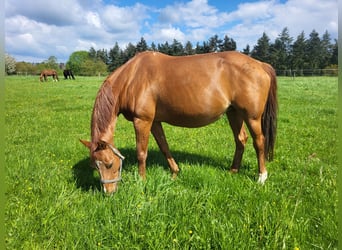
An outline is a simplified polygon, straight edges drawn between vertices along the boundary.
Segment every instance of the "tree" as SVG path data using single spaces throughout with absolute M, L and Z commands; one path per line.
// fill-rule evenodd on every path
M 254 58 L 264 62 L 270 62 L 270 40 L 268 36 L 267 36 L 265 32 L 264 31 L 262 37 L 258 39 L 257 43 L 254 47 L 251 53 L 251 56 Z
M 141 39 L 137 44 L 136 47 L 136 51 L 139 52 L 147 51 L 148 50 L 148 46 L 144 38 L 142 36 Z
M 23 74 L 36 75 L 40 73 L 40 71 L 36 65 L 32 63 L 24 62 L 19 62 L 17 63 L 16 64 L 16 73 L 19 74 Z
M 321 40 L 319 36 L 319 33 L 314 30 L 310 33 L 309 37 L 310 35 L 309 39 L 306 42 L 306 60 L 308 64 L 308 68 L 311 69 L 317 69 L 319 68 L 322 54 Z
M 86 76 L 102 75 L 106 75 L 107 73 L 107 66 L 102 60 L 98 60 L 100 59 L 94 61 L 93 59 L 89 57 L 89 58 L 84 61 L 80 64 L 80 70 L 79 75 Z
M 205 52 L 203 52 L 203 48 L 199 43 L 199 42 L 196 43 L 195 54 L 200 54 Z
M 95 59 L 96 59 L 96 50 L 92 47 L 90 48 L 88 54 L 89 52 L 89 57 Z
M 130 59 L 134 57 L 136 53 L 136 48 L 132 43 L 128 43 L 127 47 L 126 48 L 123 52 L 122 57 L 123 61 L 122 59 L 122 64 L 123 64 L 129 60 Z
M 95 61 L 96 61 L 100 60 L 106 64 L 109 64 L 108 59 L 109 61 L 107 50 L 103 49 L 100 49 L 96 51 L 93 47 L 91 47 L 88 53 L 90 58 L 94 60 Z
M 50 56 L 47 60 L 43 62 L 45 68 L 52 69 L 53 69 L 57 70 L 59 67 L 57 60 L 58 59 L 54 56 Z
M 208 42 L 203 41 L 205 42 L 201 43 L 203 44 L 202 46 L 198 43 L 196 44 L 195 53 L 198 54 L 208 53 L 212 51 L 210 51 L 210 47 L 208 43 Z
M 172 44 L 171 45 L 171 55 L 176 56 L 178 56 L 183 55 L 184 51 L 183 53 L 184 49 L 183 46 L 180 42 L 175 39 L 174 39 Z
M 337 65 L 338 63 L 338 42 L 335 38 L 335 43 L 336 44 L 332 45 L 332 54 L 330 60 L 330 64 L 333 65 Z
M 153 51 L 157 51 L 157 47 L 153 41 L 151 44 L 151 50 Z
M 248 43 L 244 49 L 243 49 L 242 53 L 247 55 L 250 56 L 251 55 L 250 46 Z
M 115 70 L 117 68 L 122 65 L 123 62 L 122 53 L 121 49 L 119 47 L 117 41 L 112 49 L 110 49 L 108 59 L 108 69 L 110 72 Z
M 306 41 L 304 32 L 303 30 L 299 36 L 298 34 L 296 41 L 293 43 L 292 48 L 292 58 L 291 56 L 292 61 L 291 63 L 293 71 L 294 70 L 299 70 L 300 72 L 304 69 L 306 52 Z
M 291 44 L 294 38 L 290 37 L 288 28 L 286 26 L 276 39 L 274 44 L 271 47 L 271 59 L 270 63 L 278 70 L 285 70 L 291 67 L 290 63 L 291 51 Z
M 170 55 L 172 54 L 171 52 L 171 48 L 168 42 L 167 41 L 163 44 L 158 44 L 158 51 L 162 53 Z
M 333 47 L 331 43 L 330 44 L 331 37 L 330 39 L 330 35 L 327 30 L 323 35 L 322 37 L 321 44 L 321 53 L 320 68 L 324 68 L 330 64 L 330 60 L 332 56 L 333 52 Z
M 184 54 L 187 55 L 191 55 L 195 53 L 191 42 L 190 41 L 186 41 L 188 42 L 185 44 L 184 50 Z
M 14 74 L 16 71 L 16 62 L 14 58 L 8 54 L 6 52 L 5 57 L 5 70 L 6 74 L 11 75 L 9 74 Z
M 208 44 L 209 48 L 209 52 L 218 52 L 220 47 L 221 47 L 222 41 L 222 39 L 219 39 L 218 35 L 215 34 L 213 37 L 209 38 Z
M 225 36 L 222 43 L 219 46 L 220 51 L 235 51 L 237 46 L 235 41 L 231 38 L 229 38 L 226 34 Z
M 90 59 L 89 53 L 86 51 L 76 51 L 71 54 L 68 61 L 67 61 L 66 65 L 68 69 L 72 69 L 74 74 L 76 75 L 80 74 L 81 75 L 85 72 L 82 72 L 82 64 L 88 60 L 89 59 Z
M 108 50 L 102 49 L 98 50 L 96 52 L 96 60 L 101 60 L 104 64 L 108 64 L 109 58 L 107 51 Z

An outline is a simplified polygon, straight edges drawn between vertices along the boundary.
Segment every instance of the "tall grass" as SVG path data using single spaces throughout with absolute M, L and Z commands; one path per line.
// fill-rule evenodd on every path
M 6 167 L 6 209 L 5 213 L 6 245 L 8 249 L 259 249 L 337 249 L 337 190 L 336 186 L 337 166 L 337 78 L 332 77 L 288 78 L 278 78 L 279 108 L 278 134 L 275 151 L 275 160 L 267 165 L 269 178 L 264 186 L 256 184 L 257 164 L 251 140 L 248 142 L 240 173 L 233 175 L 227 171 L 232 160 L 234 149 L 234 142 L 227 120 L 223 118 L 209 126 L 197 129 L 188 129 L 163 125 L 172 152 L 182 170 L 176 181 L 171 179 L 167 164 L 153 139 L 150 140 L 146 182 L 141 181 L 137 173 L 135 147 L 135 137 L 132 124 L 120 116 L 115 135 L 115 144 L 125 156 L 122 182 L 117 193 L 109 197 L 102 195 L 98 174 L 89 168 L 88 150 L 78 142 L 79 138 L 90 139 L 90 117 L 95 95 L 103 79 L 78 77 L 75 81 L 68 80 L 57 82 L 39 83 L 38 79 L 29 77 L 7 77 L 5 106 L 6 139 L 5 157 Z

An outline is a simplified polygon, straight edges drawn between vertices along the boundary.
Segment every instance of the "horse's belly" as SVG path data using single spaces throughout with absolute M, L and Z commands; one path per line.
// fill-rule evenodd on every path
M 226 111 L 230 105 L 231 102 L 226 90 L 220 84 L 204 84 L 200 86 L 197 84 L 190 84 L 190 83 L 174 89 L 169 89 L 163 93 L 158 95 L 158 100 L 156 104 L 156 109 L 155 118 L 157 120 L 178 126 L 191 127 L 199 127 L 207 125 L 219 119 Z
M 221 115 L 217 117 L 195 117 L 179 116 L 174 119 L 166 119 L 161 121 L 164 122 L 165 122 L 175 126 L 185 127 L 194 128 L 205 126 L 216 121 L 217 120 L 221 117 Z
M 168 123 L 172 125 L 184 127 L 202 127 L 214 122 L 220 118 L 226 111 L 228 107 L 223 105 L 218 108 L 208 107 L 200 108 L 194 104 L 193 108 L 177 108 L 173 109 L 169 107 L 157 110 L 155 120 Z

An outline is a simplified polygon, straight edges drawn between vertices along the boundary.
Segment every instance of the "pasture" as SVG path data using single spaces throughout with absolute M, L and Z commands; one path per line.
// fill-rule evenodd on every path
M 176 181 L 171 179 L 167 164 L 152 136 L 150 137 L 146 182 L 141 181 L 138 175 L 135 148 L 135 137 L 132 124 L 120 116 L 115 133 L 115 145 L 125 157 L 121 182 L 117 193 L 106 197 L 101 191 L 98 174 L 89 167 L 89 152 L 78 140 L 90 138 L 90 117 L 96 93 L 104 78 L 92 77 L 78 77 L 74 80 L 40 83 L 38 77 L 6 77 L 5 82 L 5 108 L 6 142 L 5 152 L 6 174 L 5 237 L 7 249 L 337 249 L 337 121 L 337 77 L 278 78 L 278 98 L 279 106 L 278 129 L 274 161 L 267 164 L 269 176 L 264 186 L 257 184 L 257 164 L 251 137 L 248 142 L 239 174 L 230 174 L 228 170 L 234 154 L 234 140 L 226 116 L 210 126 L 197 129 L 188 129 L 164 125 L 170 148 L 181 169 Z

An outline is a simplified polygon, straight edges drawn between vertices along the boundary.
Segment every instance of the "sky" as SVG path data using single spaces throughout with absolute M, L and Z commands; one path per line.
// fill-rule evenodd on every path
M 338 38 L 338 0 L 217 0 L 164 0 L 160 1 L 150 0 L 39 0 L 30 1 L 26 0 L 5 0 L 5 51 L 18 61 L 35 62 L 41 62 L 54 55 L 59 63 L 65 63 L 73 52 L 81 50 L 89 51 L 92 46 L 95 50 L 113 48 L 116 41 L 123 50 L 129 43 L 136 44 L 142 37 L 146 40 L 148 45 L 168 42 L 172 44 L 173 38 L 185 44 L 188 40 L 195 46 L 198 41 L 200 44 L 216 34 L 221 38 L 226 35 L 236 41 L 238 50 L 243 50 L 248 43 L 252 49 L 264 31 L 273 42 L 286 26 L 289 30 L 290 35 L 295 39 L 303 30 L 306 37 L 314 30 L 322 36 L 327 30 L 333 40 Z

